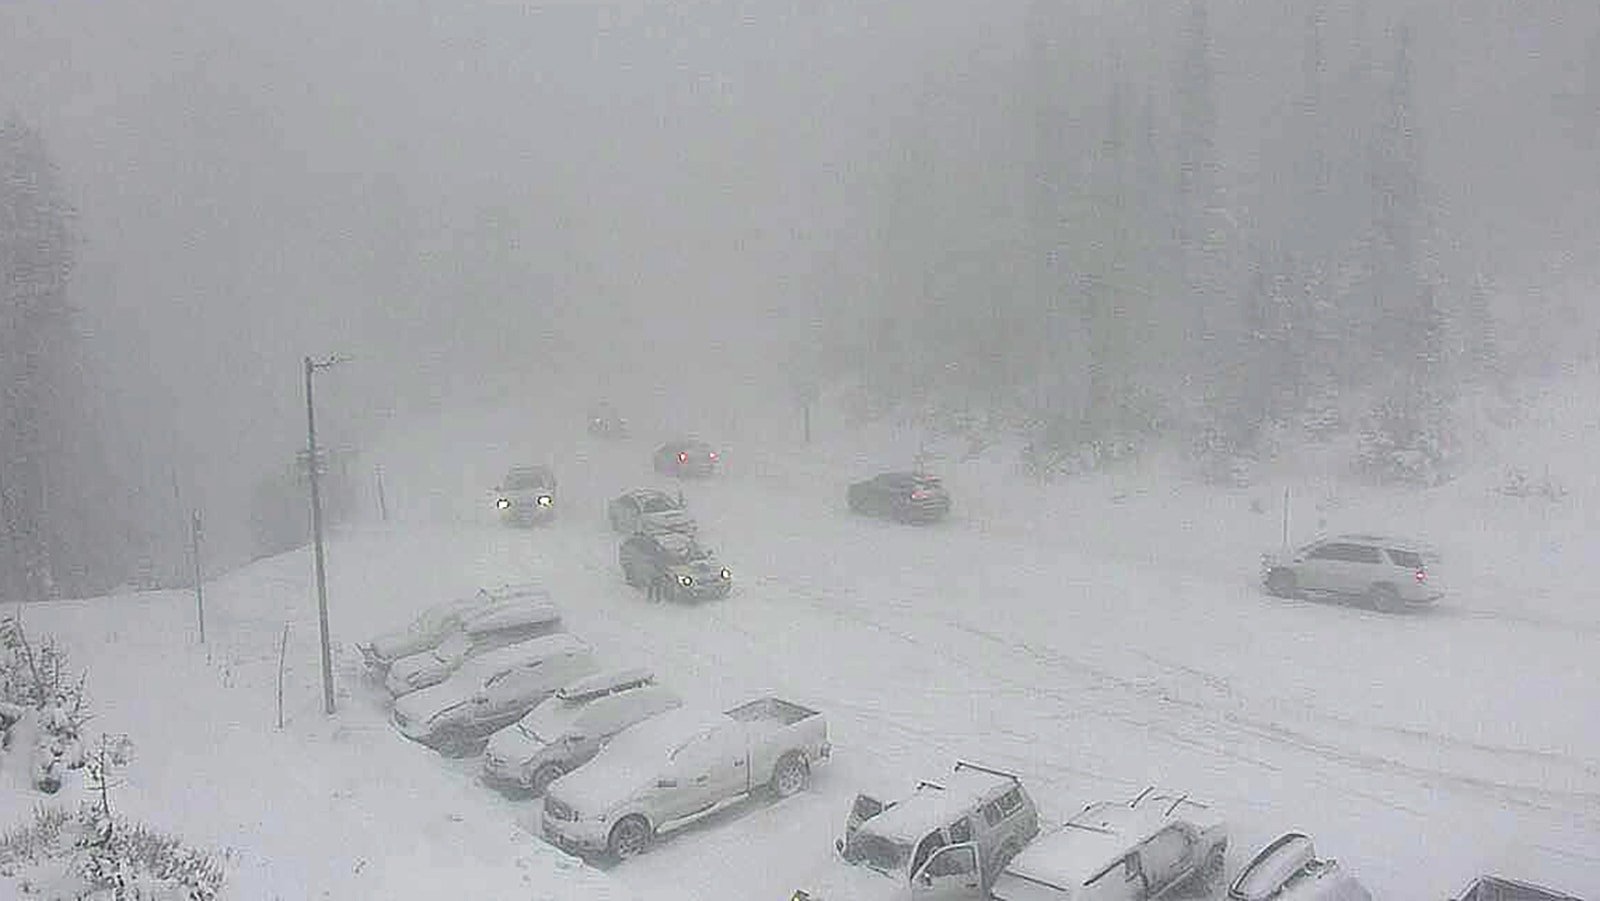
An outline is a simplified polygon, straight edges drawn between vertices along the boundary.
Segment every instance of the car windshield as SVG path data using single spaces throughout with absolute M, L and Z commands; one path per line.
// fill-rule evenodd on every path
M 505 485 L 510 490 L 533 490 L 543 487 L 546 483 L 545 479 L 536 474 L 517 474 L 508 478 Z
M 652 496 L 642 501 L 641 508 L 644 513 L 656 513 L 665 512 L 677 509 L 677 505 L 671 498 L 664 496 Z

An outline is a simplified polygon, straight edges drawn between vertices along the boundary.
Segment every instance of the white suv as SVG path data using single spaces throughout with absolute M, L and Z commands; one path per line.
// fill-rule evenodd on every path
M 1343 534 L 1312 542 L 1291 552 L 1262 555 L 1262 574 L 1266 590 L 1275 597 L 1323 597 L 1362 600 L 1387 613 L 1435 603 L 1444 593 L 1434 573 L 1437 554 L 1415 541 L 1369 534 Z

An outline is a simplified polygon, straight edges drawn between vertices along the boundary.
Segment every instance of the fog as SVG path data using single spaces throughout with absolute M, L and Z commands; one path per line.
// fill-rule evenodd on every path
M 313 2 L 8 0 L 0 8 L 0 102 L 42 132 L 79 214 L 80 254 L 71 289 L 117 465 L 139 492 L 164 496 L 173 471 L 196 503 L 217 511 L 243 504 L 254 479 L 285 464 L 303 440 L 300 357 L 348 353 L 353 362 L 323 377 L 329 442 L 358 446 L 395 421 L 458 404 L 585 395 L 631 404 L 785 402 L 824 334 L 917 301 L 916 279 L 894 269 L 883 238 L 896 181 L 910 164 L 940 177 L 915 184 L 933 254 L 979 256 L 961 287 L 973 301 L 1018 284 L 1031 95 L 1027 4 L 905 0 L 654 4 L 639 2 Z M 1600 191 L 1595 134 L 1600 7 L 1582 0 L 1517 6 L 1491 0 L 1404 3 L 1328 3 L 1330 66 L 1365 53 L 1388 59 L 1390 28 L 1404 16 L 1415 32 L 1416 105 L 1432 197 L 1450 236 L 1435 264 L 1454 273 L 1489 272 L 1507 294 L 1557 292 L 1593 274 Z M 1242 206 L 1279 204 L 1263 155 L 1280 139 L 1302 61 L 1307 4 L 1211 3 L 1220 156 Z M 1170 93 L 1184 16 L 1164 3 L 1094 2 L 1055 7 L 1059 102 L 1075 124 L 1100 121 L 1113 55 L 1136 92 Z

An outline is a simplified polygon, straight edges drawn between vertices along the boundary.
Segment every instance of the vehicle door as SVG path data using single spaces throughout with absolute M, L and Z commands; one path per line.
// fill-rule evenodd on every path
M 1325 593 L 1335 591 L 1340 575 L 1340 568 L 1344 545 L 1339 543 L 1324 543 L 1310 548 L 1302 565 L 1298 567 L 1297 580 L 1300 588 L 1306 592 Z
M 714 748 L 709 782 L 712 794 L 719 800 L 746 793 L 751 789 L 752 769 L 756 765 L 750 730 L 747 724 L 735 722 L 716 729 L 708 740 L 708 745 Z
M 1348 553 L 1349 559 L 1345 566 L 1345 576 L 1341 592 L 1348 595 L 1366 595 L 1376 583 L 1386 578 L 1386 562 L 1380 549 L 1376 546 L 1361 544 L 1351 544 Z
M 1173 824 L 1150 837 L 1137 848 L 1138 861 L 1145 880 L 1147 897 L 1153 899 L 1162 897 L 1169 891 L 1183 882 L 1193 870 L 1196 860 L 1197 840 L 1190 830 L 1179 824 Z
M 1145 882 L 1137 853 L 1130 853 L 1095 875 L 1085 882 L 1080 901 L 1142 901 L 1147 897 Z
M 660 821 L 674 820 L 691 815 L 707 808 L 716 802 L 711 784 L 711 775 L 716 749 L 709 732 L 703 732 L 681 745 L 671 753 L 668 764 L 657 784 L 659 802 L 658 811 Z
M 918 901 L 952 901 L 981 898 L 983 891 L 982 878 L 977 849 L 971 842 L 947 845 L 930 854 L 913 875 L 911 881 L 911 895 Z

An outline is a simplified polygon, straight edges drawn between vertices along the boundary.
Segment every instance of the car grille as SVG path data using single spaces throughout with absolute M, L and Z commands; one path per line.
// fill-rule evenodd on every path
M 571 807 L 560 801 L 546 796 L 544 808 L 546 815 L 553 819 L 571 822 L 577 819 L 576 813 Z

